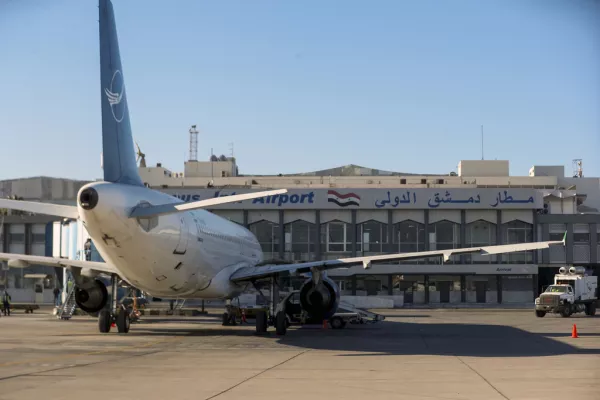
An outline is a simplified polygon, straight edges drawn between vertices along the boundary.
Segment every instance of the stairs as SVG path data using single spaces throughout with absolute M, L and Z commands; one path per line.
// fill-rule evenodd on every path
M 70 290 L 67 294 L 66 301 L 59 307 L 57 314 L 57 318 L 62 320 L 66 320 L 70 319 L 73 315 L 77 306 L 75 299 L 75 291 L 76 287 L 73 283 Z M 73 279 L 70 275 L 68 279 Z

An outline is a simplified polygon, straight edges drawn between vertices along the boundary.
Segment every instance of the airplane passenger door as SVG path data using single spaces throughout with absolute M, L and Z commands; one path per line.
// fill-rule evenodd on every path
M 182 255 L 186 253 L 187 249 L 188 235 L 188 226 L 187 222 L 184 217 L 180 217 L 180 229 L 179 240 L 176 248 L 173 253 Z

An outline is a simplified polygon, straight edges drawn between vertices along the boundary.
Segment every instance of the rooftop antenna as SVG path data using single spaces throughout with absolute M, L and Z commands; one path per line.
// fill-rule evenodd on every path
M 582 159 L 573 159 L 572 163 L 573 171 L 573 177 L 578 178 L 582 178 L 583 176 Z
M 190 148 L 189 161 L 198 161 L 198 130 L 196 129 L 196 125 L 192 125 L 190 129 L 189 128 L 190 140 Z
M 482 158 L 480 159 L 484 160 L 484 140 L 483 125 L 481 125 L 481 156 Z

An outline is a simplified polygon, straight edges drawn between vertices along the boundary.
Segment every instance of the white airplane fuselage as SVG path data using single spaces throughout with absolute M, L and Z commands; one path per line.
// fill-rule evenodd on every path
M 93 182 L 81 188 L 78 195 L 78 210 L 83 223 L 104 261 L 115 266 L 123 279 L 135 287 L 157 297 L 176 298 L 231 298 L 240 294 L 245 287 L 231 283 L 229 278 L 237 269 L 258 264 L 263 261 L 263 253 L 256 237 L 248 230 L 242 226 L 202 209 L 180 212 L 148 218 L 129 218 L 130 211 L 141 204 L 156 205 L 183 202 L 176 197 L 143 187 L 103 182 Z M 81 192 L 92 187 L 97 193 L 97 204 L 91 209 L 85 209 L 79 201 Z

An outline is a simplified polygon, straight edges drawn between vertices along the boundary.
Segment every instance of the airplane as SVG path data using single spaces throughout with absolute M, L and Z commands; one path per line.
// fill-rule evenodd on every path
M 300 290 L 301 307 L 313 318 L 325 321 L 337 311 L 341 294 L 336 283 L 327 276 L 327 271 L 361 265 L 367 270 L 373 263 L 439 257 L 446 261 L 453 255 L 470 254 L 490 255 L 548 248 L 553 245 L 565 245 L 565 240 L 402 253 L 284 264 L 266 263 L 258 240 L 247 228 L 207 211 L 207 207 L 285 193 L 285 188 L 202 200 L 186 203 L 176 197 L 152 189 L 143 184 L 137 168 L 118 42 L 114 10 L 110 0 L 99 0 L 100 83 L 101 89 L 103 180 L 87 184 L 78 191 L 76 206 L 0 199 L 0 207 L 82 221 L 104 262 L 100 262 L 18 254 L 0 253 L 0 261 L 6 261 L 9 267 L 23 268 L 33 264 L 63 267 L 71 272 L 75 281 L 75 301 L 80 309 L 98 317 L 98 330 L 107 334 L 114 322 L 119 333 L 128 333 L 130 326 L 129 315 L 118 308 L 115 295 L 110 297 L 102 276 L 111 276 L 113 294 L 119 279 L 155 297 L 162 298 L 222 299 L 229 301 L 239 296 L 252 284 L 274 282 L 283 272 L 306 279 Z M 256 317 L 256 331 L 263 334 L 272 325 L 280 336 L 286 333 L 285 310 L 274 306 L 276 299 L 271 298 L 271 314 L 260 310 Z

